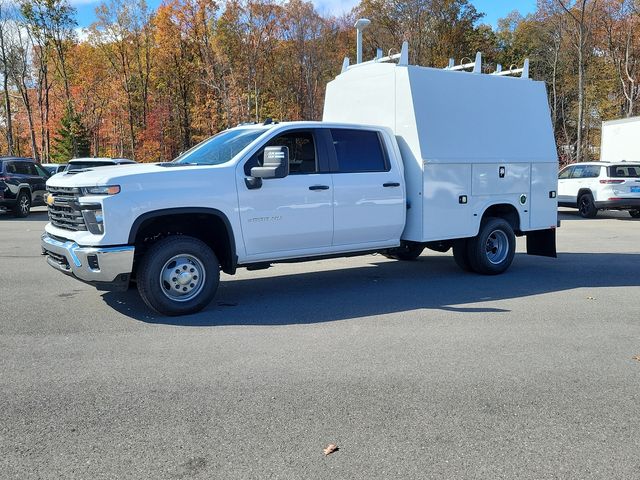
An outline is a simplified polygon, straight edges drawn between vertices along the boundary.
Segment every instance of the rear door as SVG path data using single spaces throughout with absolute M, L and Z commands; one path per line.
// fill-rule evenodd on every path
M 51 176 L 45 169 L 38 165 L 31 163 L 33 164 L 29 164 L 30 180 L 32 188 L 33 196 L 33 204 L 44 204 L 44 196 L 46 192 L 46 183 L 47 179 Z
M 362 247 L 397 243 L 404 228 L 406 209 L 403 179 L 398 165 L 393 165 L 382 133 L 372 130 L 348 128 L 331 128 L 332 145 L 332 163 L 334 195 L 334 223 L 333 246 L 357 245 Z

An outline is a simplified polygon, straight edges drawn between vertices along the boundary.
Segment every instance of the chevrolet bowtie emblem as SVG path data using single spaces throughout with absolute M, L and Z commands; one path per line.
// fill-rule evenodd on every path
M 47 194 L 46 198 L 46 202 L 49 206 L 53 205 L 55 200 L 53 195 L 49 194 Z

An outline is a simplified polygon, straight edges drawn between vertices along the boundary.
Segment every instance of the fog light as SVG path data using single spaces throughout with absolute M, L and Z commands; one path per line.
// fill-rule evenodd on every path
M 81 207 L 84 220 L 86 225 L 89 232 L 95 234 L 104 234 L 103 218 L 103 211 L 97 206 L 92 205 L 87 207 L 91 207 L 86 210 L 83 204 Z
M 87 258 L 88 264 L 90 269 L 95 270 L 99 270 L 99 264 L 98 259 L 96 255 L 88 255 Z

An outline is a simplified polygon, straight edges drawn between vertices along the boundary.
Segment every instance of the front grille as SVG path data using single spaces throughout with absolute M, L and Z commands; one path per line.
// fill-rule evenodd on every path
M 69 230 L 78 231 L 80 230 L 85 231 L 87 230 L 82 213 L 79 208 L 78 200 L 80 195 L 80 189 L 69 187 L 55 187 L 51 186 L 47 188 L 49 193 L 53 198 L 53 203 L 48 203 L 48 208 L 49 218 L 52 224 L 57 227 Z

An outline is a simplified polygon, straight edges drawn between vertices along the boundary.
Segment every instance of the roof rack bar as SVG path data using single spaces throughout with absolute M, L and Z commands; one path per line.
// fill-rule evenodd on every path
M 449 65 L 444 69 L 455 71 L 465 70 L 473 67 L 472 73 L 481 73 L 482 67 L 482 56 L 481 52 L 477 52 L 475 57 L 475 61 L 466 63 L 459 65 L 454 65 L 455 61 L 453 59 L 449 59 Z
M 524 64 L 522 68 L 511 68 L 507 70 L 502 70 L 502 67 L 499 63 L 495 72 L 491 73 L 491 75 L 500 76 L 507 76 L 521 74 L 520 78 L 529 79 L 529 59 L 525 59 Z

